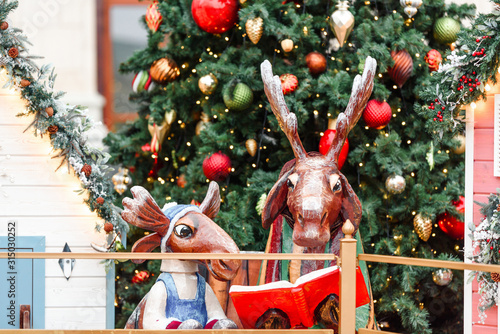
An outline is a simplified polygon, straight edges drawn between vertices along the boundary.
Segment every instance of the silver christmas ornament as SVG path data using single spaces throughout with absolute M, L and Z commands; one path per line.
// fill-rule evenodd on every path
M 390 193 L 395 194 L 399 194 L 403 192 L 405 190 L 406 184 L 404 177 L 403 177 L 399 175 L 392 175 L 387 178 L 385 184 L 386 188 Z
M 453 273 L 450 269 L 442 268 L 444 269 L 439 269 L 433 272 L 432 274 L 433 280 L 437 285 L 441 286 L 445 286 L 451 283 L 451 282 L 453 278 Z
M 404 10 L 405 14 L 407 14 L 409 18 L 411 18 L 418 12 L 417 8 L 411 7 L 405 7 Z
M 422 0 L 400 0 L 400 4 L 404 7 L 404 12 L 409 16 L 407 17 L 411 18 L 418 12 L 418 8 L 420 8 L 422 4 Z
M 405 7 L 409 7 L 420 8 L 423 2 L 422 0 L 400 0 L 400 2 L 401 6 Z
M 112 181 L 114 185 L 114 189 L 121 195 L 127 190 L 127 185 L 131 183 L 131 179 L 129 175 L 128 174 L 129 170 L 126 168 L 119 168 L 119 169 L 118 173 L 114 174 L 112 177 Z
M 328 51 L 333 51 L 335 52 L 339 50 L 340 48 L 340 44 L 336 37 L 329 40 L 329 47 Z
M 335 7 L 339 8 L 331 14 L 330 21 L 330 25 L 340 45 L 341 48 L 353 29 L 355 20 L 353 14 L 347 9 L 349 8 L 348 1 L 339 1 L 338 5 Z

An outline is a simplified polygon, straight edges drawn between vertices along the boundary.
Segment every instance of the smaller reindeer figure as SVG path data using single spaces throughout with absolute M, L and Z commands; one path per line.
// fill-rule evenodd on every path
M 236 323 L 226 317 L 212 289 L 198 273 L 198 263 L 202 263 L 217 280 L 230 280 L 235 277 L 241 264 L 240 260 L 210 260 L 198 261 L 162 260 L 160 276 L 147 295 L 143 298 L 127 321 L 125 329 L 200 329 L 204 328 L 223 329 L 237 329 Z M 132 248 L 132 252 L 150 252 L 159 246 L 162 252 L 217 253 L 238 253 L 239 249 L 229 235 L 211 220 L 218 213 L 220 206 L 219 185 L 215 182 L 211 182 L 207 194 L 200 207 L 193 205 L 179 205 L 172 203 L 165 205 L 162 211 L 145 188 L 136 186 L 131 189 L 134 199 L 126 198 L 122 201 L 125 209 L 122 213 L 123 219 L 131 224 L 154 232 L 138 240 Z M 131 260 L 136 263 L 141 263 L 145 260 Z

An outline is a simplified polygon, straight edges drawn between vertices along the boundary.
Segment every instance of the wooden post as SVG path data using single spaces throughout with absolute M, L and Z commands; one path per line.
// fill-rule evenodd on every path
M 355 229 L 350 220 L 346 220 L 342 228 L 342 231 L 346 236 L 340 240 L 340 265 L 341 269 L 340 284 L 340 315 L 339 334 L 354 334 L 356 331 L 355 325 L 356 319 L 356 308 L 355 304 L 356 296 L 356 241 L 352 235 Z

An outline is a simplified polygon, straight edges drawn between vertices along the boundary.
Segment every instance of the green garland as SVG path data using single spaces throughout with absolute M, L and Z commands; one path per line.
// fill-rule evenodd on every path
M 471 231 L 472 251 L 466 256 L 475 263 L 492 264 L 500 264 L 500 189 L 497 189 L 497 194 L 491 194 L 488 199 L 488 204 L 480 204 L 482 207 L 480 211 L 485 217 L 476 228 L 472 222 L 469 227 Z M 494 306 L 498 303 L 498 282 L 500 279 L 500 273 L 480 272 L 476 271 L 469 274 L 469 284 L 475 277 L 479 285 L 479 292 L 481 296 L 478 307 L 479 316 L 483 324 L 486 317 L 486 310 Z
M 428 101 L 428 104 L 423 106 L 415 103 L 415 111 L 422 115 L 426 120 L 426 130 L 436 138 L 442 138 L 445 133 L 454 135 L 464 130 L 464 125 L 462 112 L 463 106 L 479 100 L 481 98 L 486 99 L 487 87 L 488 82 L 495 84 L 497 71 L 499 67 L 500 47 L 500 35 L 498 31 L 500 24 L 500 12 L 496 6 L 494 12 L 487 14 L 480 14 L 469 29 L 463 29 L 459 32 L 457 41 L 458 49 L 450 52 L 446 56 L 447 62 L 442 64 L 437 72 L 434 72 L 429 81 L 422 83 L 426 86 L 421 93 L 421 100 Z M 492 0 L 496 5 L 500 5 L 500 0 Z
M 66 163 L 69 171 L 71 166 L 81 182 L 82 189 L 77 192 L 81 194 L 88 193 L 88 198 L 84 200 L 91 210 L 106 222 L 112 224 L 115 232 L 123 236 L 128 230 L 128 226 L 122 219 L 120 215 L 120 209 L 113 204 L 116 196 L 108 175 L 112 169 L 105 164 L 110 155 L 86 144 L 86 132 L 93 127 L 93 123 L 87 116 L 84 107 L 67 105 L 59 100 L 65 93 L 53 91 L 55 78 L 54 69 L 47 64 L 40 68 L 33 62 L 34 56 L 29 55 L 26 46 L 30 43 L 20 29 L 10 27 L 6 21 L 8 14 L 17 7 L 19 2 L 3 0 L 0 4 L 0 68 L 5 70 L 7 74 L 7 81 L 3 88 L 14 89 L 21 93 L 21 97 L 26 103 L 26 112 L 16 115 L 21 116 L 34 115 L 34 120 L 25 131 L 32 128 L 35 135 L 49 135 L 51 144 L 54 151 L 59 152 L 52 158 L 62 158 L 58 169 Z M 102 229 L 102 224 L 96 224 L 96 230 Z

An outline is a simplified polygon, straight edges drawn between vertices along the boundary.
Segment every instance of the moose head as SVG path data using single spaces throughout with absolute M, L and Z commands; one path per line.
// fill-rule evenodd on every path
M 273 76 L 271 64 L 265 60 L 261 65 L 261 73 L 267 98 L 282 130 L 286 135 L 291 145 L 295 158 L 284 165 L 282 169 L 278 180 L 270 191 L 263 209 L 262 222 L 264 228 L 268 228 L 279 215 L 283 215 L 293 230 L 293 242 L 299 246 L 310 248 L 324 247 L 330 239 L 336 239 L 342 236 L 341 227 L 344 221 L 350 219 L 357 230 L 362 215 L 362 211 L 360 202 L 346 178 L 339 170 L 338 165 L 339 154 L 350 130 L 355 126 L 361 115 L 371 94 L 373 86 L 373 79 L 376 68 L 376 61 L 370 57 L 366 58 L 363 75 L 355 77 L 351 96 L 345 111 L 338 116 L 336 126 L 336 135 L 326 155 L 322 155 L 316 152 L 306 153 L 297 132 L 297 119 L 295 114 L 290 112 L 285 102 L 279 77 Z
M 147 190 L 139 186 L 134 186 L 131 190 L 134 198 L 124 198 L 123 203 L 125 209 L 122 213 L 123 219 L 129 223 L 144 229 L 154 232 L 138 240 L 132 248 L 132 252 L 150 252 L 160 246 L 162 252 L 214 253 L 239 253 L 239 249 L 230 236 L 212 220 L 218 213 L 220 206 L 219 185 L 215 182 L 211 182 L 206 196 L 199 208 L 194 205 L 171 205 L 167 204 L 162 212 Z M 206 266 L 212 275 L 219 280 L 230 280 L 235 277 L 241 264 L 241 260 L 203 260 L 198 262 Z M 141 263 L 145 260 L 131 260 L 135 263 Z

